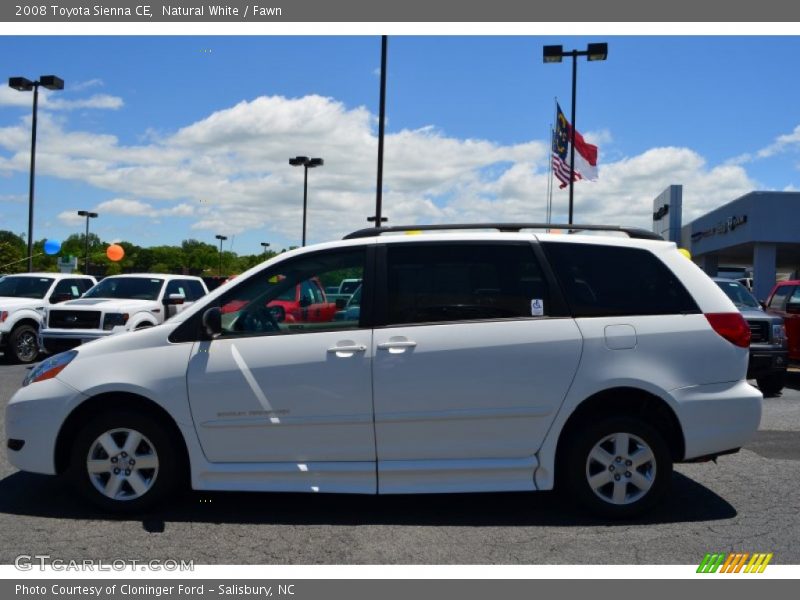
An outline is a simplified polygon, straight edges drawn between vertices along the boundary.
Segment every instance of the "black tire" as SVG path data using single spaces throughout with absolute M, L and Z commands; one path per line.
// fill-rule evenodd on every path
M 67 478 L 77 491 L 93 504 L 106 511 L 123 514 L 139 513 L 154 507 L 177 490 L 181 481 L 185 479 L 187 467 L 182 459 L 184 454 L 173 432 L 154 417 L 124 409 L 118 412 L 105 412 L 93 416 L 77 435 L 71 449 Z M 112 472 L 90 475 L 87 464 L 90 454 L 98 462 L 117 459 L 112 466 L 117 469 L 122 468 L 117 477 L 123 480 L 118 487 L 117 497 L 113 498 L 101 492 L 96 485 L 107 483 L 113 476 Z M 111 438 L 127 456 L 120 453 L 113 457 L 104 452 L 102 444 L 98 443 L 100 436 L 109 432 Z M 133 453 L 126 453 L 124 446 L 128 439 L 126 431 L 140 433 L 143 439 Z M 158 467 L 139 469 L 148 459 L 151 463 L 154 453 Z M 140 478 L 135 482 L 141 490 L 143 485 L 148 489 L 139 495 L 132 483 L 134 476 Z M 132 459 L 139 460 L 140 467 L 126 465 Z M 125 467 L 132 469 L 125 474 Z
M 565 442 L 566 455 L 561 467 L 567 470 L 562 479 L 572 497 L 592 512 L 603 517 L 615 519 L 626 519 L 634 517 L 650 509 L 661 499 L 671 483 L 673 464 L 667 445 L 660 433 L 647 423 L 637 418 L 621 416 L 589 422 L 577 428 Z M 645 448 L 649 449 L 652 458 L 642 465 L 626 464 L 625 460 Z M 588 457 L 596 446 L 611 454 L 608 466 Z M 624 438 L 616 438 L 614 434 L 627 434 L 629 441 L 627 450 L 619 451 L 615 445 Z M 608 482 L 596 491 L 589 481 L 590 476 L 595 477 L 595 483 L 608 477 Z M 621 501 L 614 499 L 614 492 L 617 488 L 625 494 Z M 644 482 L 641 488 L 636 486 L 640 482 Z
M 15 327 L 9 336 L 6 352 L 13 361 L 25 364 L 31 363 L 36 361 L 40 354 L 38 347 L 38 331 L 34 326 L 23 324 Z
M 785 372 L 775 373 L 761 377 L 756 380 L 758 387 L 764 396 L 775 396 L 779 395 L 785 385 Z

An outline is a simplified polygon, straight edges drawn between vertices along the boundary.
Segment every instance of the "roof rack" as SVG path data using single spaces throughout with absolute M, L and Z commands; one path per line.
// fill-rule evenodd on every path
M 638 227 L 570 224 L 546 223 L 472 223 L 470 224 L 437 224 L 375 227 L 360 229 L 347 235 L 342 239 L 352 239 L 378 236 L 384 233 L 419 231 L 495 229 L 501 232 L 518 232 L 524 229 L 561 229 L 571 233 L 579 231 L 596 231 L 619 232 L 625 233 L 631 238 L 637 239 L 664 240 L 659 234 Z

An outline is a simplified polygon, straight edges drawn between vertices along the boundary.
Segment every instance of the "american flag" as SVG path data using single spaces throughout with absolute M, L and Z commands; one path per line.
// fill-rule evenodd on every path
M 556 127 L 553 134 L 552 145 L 552 162 L 553 172 L 558 180 L 561 182 L 560 188 L 562 189 L 568 185 L 570 180 L 570 167 L 568 157 L 570 126 L 563 113 L 559 105 L 557 103 L 557 118 Z M 576 181 L 581 178 L 579 173 L 573 171 L 573 180 Z

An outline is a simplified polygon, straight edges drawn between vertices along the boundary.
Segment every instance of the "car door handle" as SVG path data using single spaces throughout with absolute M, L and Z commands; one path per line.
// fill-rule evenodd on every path
M 411 348 L 416 347 L 417 343 L 415 341 L 408 340 L 404 341 L 393 341 L 381 343 L 376 346 L 380 349 L 400 349 Z
M 357 344 L 355 345 L 346 345 L 336 346 L 328 348 L 327 353 L 353 352 L 365 352 L 368 348 L 364 345 Z

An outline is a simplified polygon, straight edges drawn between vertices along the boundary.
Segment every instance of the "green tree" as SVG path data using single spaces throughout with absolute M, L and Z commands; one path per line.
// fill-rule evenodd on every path
M 27 264 L 25 260 L 27 251 L 27 246 L 23 238 L 7 230 L 0 230 L 0 274 L 24 272 L 27 268 Z

